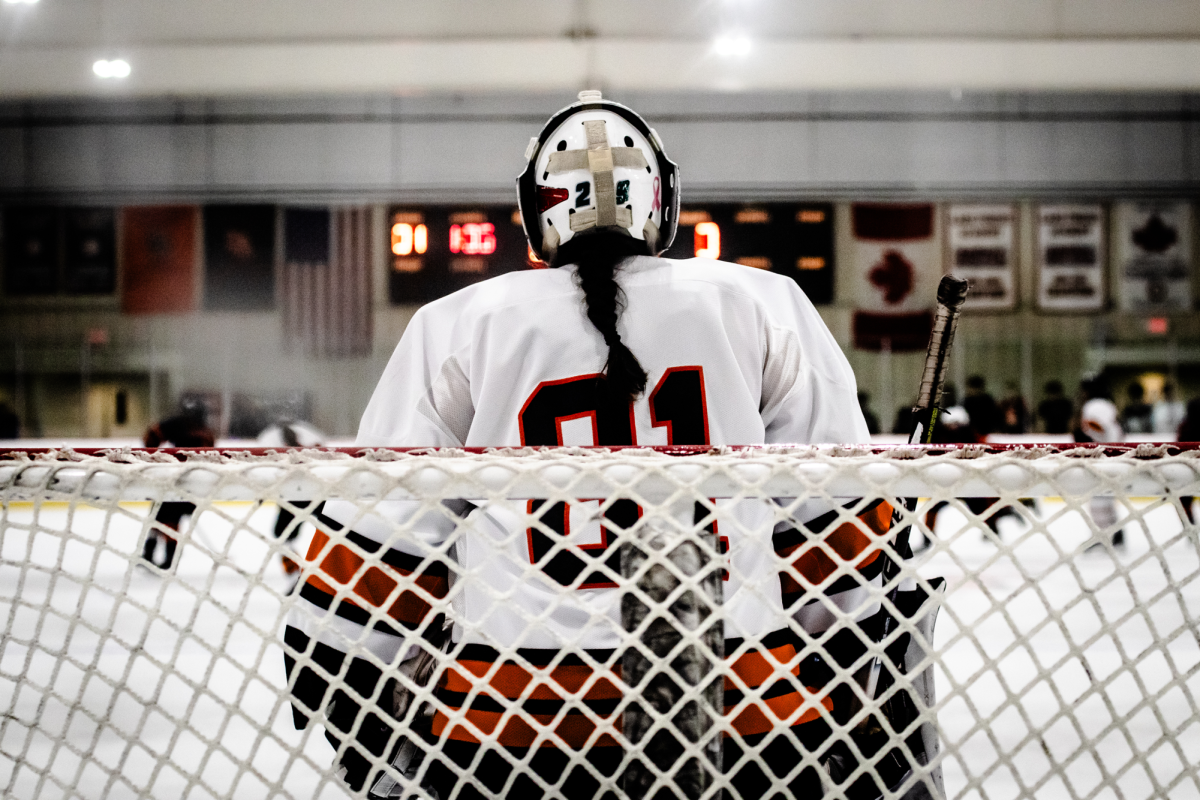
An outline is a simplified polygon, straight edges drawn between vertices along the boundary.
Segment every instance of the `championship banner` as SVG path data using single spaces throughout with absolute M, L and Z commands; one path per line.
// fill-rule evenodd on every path
M 52 208 L 10 208 L 4 210 L 3 231 L 4 259 L 4 294 L 10 296 L 50 295 L 57 292 L 60 255 L 59 218 L 57 210 Z
M 65 261 L 64 266 L 64 290 L 66 294 L 83 295 L 111 295 L 116 289 L 115 258 L 115 222 L 113 209 L 107 208 L 76 208 L 66 210 L 64 214 Z
M 195 269 L 199 208 L 192 206 L 166 206 L 162 207 L 133 207 L 122 210 L 121 240 L 122 280 L 122 311 L 128 314 L 157 313 L 186 313 L 195 309 Z
M 1016 304 L 1015 257 L 1016 206 L 1010 205 L 953 204 L 948 207 L 947 222 L 948 265 L 951 273 L 968 281 L 970 288 L 963 307 L 967 309 L 988 310 L 1013 310 Z
M 268 205 L 217 205 L 204 208 L 205 264 L 205 309 L 219 311 L 268 310 L 275 307 L 275 207 Z
M 1120 202 L 1115 207 L 1115 222 L 1118 234 L 1117 247 L 1117 277 L 1119 305 L 1122 311 L 1149 313 L 1187 312 L 1193 307 L 1191 280 L 1193 268 L 1191 208 L 1186 202 Z
M 937 283 L 942 273 L 942 254 L 936 234 L 937 218 L 935 204 L 854 203 L 850 208 L 852 243 L 850 268 L 855 280 L 855 310 L 852 324 L 854 347 L 864 350 L 923 351 L 928 346 L 932 325 Z
M 1066 311 L 1099 311 L 1105 307 L 1105 228 L 1104 208 L 1098 204 L 1055 204 L 1039 206 L 1037 231 L 1038 235 L 1038 307 L 1043 310 Z

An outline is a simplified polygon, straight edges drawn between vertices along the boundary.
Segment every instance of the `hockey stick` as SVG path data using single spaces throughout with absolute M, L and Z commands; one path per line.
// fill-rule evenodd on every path
M 909 444 L 932 444 L 934 431 L 940 411 L 948 358 L 951 350 L 959 314 L 969 288 L 966 280 L 948 275 L 942 278 L 937 291 L 937 310 L 929 344 L 917 404 L 913 409 L 913 419 Z M 886 645 L 888 637 L 896 623 L 896 614 L 901 613 L 898 603 L 900 586 L 899 577 L 903 562 L 912 556 L 909 540 L 912 525 L 911 521 L 897 533 L 893 547 L 895 558 L 883 551 L 882 586 L 894 585 L 887 596 L 891 611 L 883 607 L 878 642 Z M 884 656 L 880 655 L 873 661 L 867 682 L 866 698 L 877 697 Z M 898 706 L 897 694 L 884 703 L 881 710 L 892 721 L 894 728 L 898 717 L 904 714 Z M 916 511 L 918 498 L 904 498 L 904 506 L 910 518 Z M 926 786 L 912 797 L 934 797 Z M 940 777 L 933 780 L 940 787 Z M 907 726 L 905 721 L 896 731 Z
M 928 444 L 932 442 L 943 393 L 948 357 L 951 350 L 959 314 L 969 287 L 967 280 L 946 274 L 939 284 L 937 295 L 937 309 L 928 349 L 916 407 L 912 408 L 913 418 L 908 444 Z M 894 545 L 895 559 L 884 551 L 883 585 L 887 586 L 899 574 L 901 562 L 911 556 L 909 545 L 911 523 L 898 532 Z M 886 641 L 894 617 L 890 613 L 885 615 L 879 641 Z M 918 498 L 904 498 L 905 507 L 910 516 L 915 512 Z M 898 583 L 887 596 L 893 604 L 899 587 Z M 873 696 L 875 681 L 873 673 L 871 680 L 869 696 Z
M 929 344 L 917 402 L 913 410 L 913 420 L 909 440 L 909 444 L 928 444 L 932 442 L 943 393 L 948 358 L 951 350 L 959 314 L 969 288 L 968 280 L 946 274 L 940 281 L 937 294 L 937 310 Z M 883 552 L 885 560 L 882 571 L 883 586 L 896 579 L 901 569 L 901 563 L 912 555 L 909 542 L 911 522 L 898 532 L 894 543 L 895 559 Z M 891 613 L 884 615 L 879 642 L 885 642 L 894 619 Z M 916 510 L 918 498 L 904 498 L 905 507 L 910 517 Z M 887 596 L 894 608 L 899 588 L 898 581 Z M 874 696 L 877 669 L 872 669 L 869 696 Z
M 959 313 L 969 287 L 967 280 L 946 274 L 939 284 L 937 295 L 937 309 L 916 406 L 912 409 L 913 419 L 908 444 L 927 444 L 932 442 L 933 433 L 940 410 L 948 358 L 952 346 Z M 902 562 L 912 555 L 909 545 L 911 522 L 898 532 L 893 547 L 896 558 L 883 551 L 882 585 L 886 586 L 897 578 Z M 881 661 L 877 658 L 873 663 L 867 686 L 867 697 L 874 697 Z M 878 641 L 885 642 L 894 621 L 893 613 L 884 613 Z M 916 510 L 917 498 L 904 498 L 905 511 L 911 516 Z M 894 609 L 899 588 L 898 582 L 887 595 Z
M 942 277 L 937 294 L 937 310 L 929 344 L 917 404 L 913 409 L 913 423 L 909 439 L 910 444 L 931 444 L 943 392 L 947 360 L 951 349 L 959 315 L 969 287 L 967 280 L 950 275 Z

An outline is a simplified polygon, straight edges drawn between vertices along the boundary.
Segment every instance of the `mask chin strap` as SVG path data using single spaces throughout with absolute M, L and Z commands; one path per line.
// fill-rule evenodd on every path
M 617 167 L 645 170 L 648 164 L 640 148 L 630 147 L 611 148 L 608 143 L 605 120 L 583 121 L 588 145 L 586 150 L 556 151 L 550 154 L 546 170 L 549 175 L 587 169 L 593 176 L 595 207 L 570 214 L 570 228 L 572 232 L 581 232 L 592 228 L 619 227 L 627 229 L 633 226 L 632 209 L 617 206 L 613 170 Z M 652 249 L 657 245 L 658 228 L 649 221 L 643 233 Z M 544 246 L 556 251 L 560 239 L 557 233 L 547 229 Z M 653 241 L 647 234 L 653 230 Z
M 551 224 L 546 229 L 543 235 L 543 241 L 542 248 L 545 261 L 549 263 L 553 261 L 560 243 L 561 239 L 553 225 Z
M 643 230 L 643 237 L 647 245 L 649 251 L 652 255 L 659 253 L 659 232 L 658 228 L 650 218 L 645 223 Z

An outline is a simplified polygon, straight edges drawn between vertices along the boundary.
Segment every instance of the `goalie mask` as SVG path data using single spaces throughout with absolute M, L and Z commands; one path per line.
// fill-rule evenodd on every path
M 635 112 L 620 104 L 603 100 L 599 91 L 583 91 L 576 102 L 555 114 L 526 148 L 527 167 L 517 180 L 519 210 L 530 248 L 543 260 L 551 263 L 559 247 L 577 236 L 599 231 L 617 231 L 646 242 L 648 254 L 657 255 L 671 246 L 677 227 L 679 187 L 678 167 L 665 156 L 657 133 Z

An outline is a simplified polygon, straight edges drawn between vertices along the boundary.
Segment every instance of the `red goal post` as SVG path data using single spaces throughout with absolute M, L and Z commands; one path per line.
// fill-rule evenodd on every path
M 1200 443 L 1133 444 L 1008 444 L 752 446 L 697 446 L 525 448 L 158 448 L 21 448 L 0 453 L 0 480 L 7 497 L 20 497 L 23 487 L 41 488 L 43 474 L 61 482 L 51 490 L 112 493 L 119 484 L 125 499 L 175 499 L 163 478 L 176 472 L 217 486 L 213 500 L 256 500 L 263 489 L 277 491 L 280 499 L 313 497 L 313 491 L 338 486 L 354 494 L 377 495 L 382 485 L 372 478 L 389 480 L 387 499 L 399 499 L 430 491 L 465 498 L 481 498 L 499 490 L 515 492 L 509 497 L 534 497 L 548 485 L 592 495 L 620 484 L 631 464 L 654 466 L 654 474 L 644 477 L 647 496 L 670 491 L 681 481 L 694 480 L 696 458 L 716 466 L 705 473 L 713 496 L 789 496 L 799 484 L 820 484 L 830 472 L 838 472 L 829 493 L 847 497 L 871 492 L 881 480 L 891 484 L 900 496 L 934 497 L 953 487 L 955 497 L 990 497 L 1015 492 L 1028 497 L 1081 493 L 1124 485 L 1130 492 L 1148 496 L 1185 489 L 1195 477 L 1191 467 Z M 863 471 L 830 469 L 848 458 L 872 461 Z M 118 483 L 107 477 L 122 471 L 139 475 L 137 480 Z M 301 461 L 309 464 L 314 477 L 305 480 L 293 466 Z M 1062 471 L 1081 483 L 1056 484 Z M 220 480 L 222 473 L 239 475 L 240 481 Z M 372 469 L 349 466 L 368 462 Z

